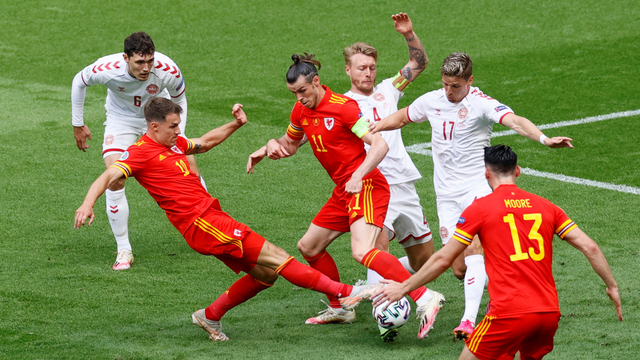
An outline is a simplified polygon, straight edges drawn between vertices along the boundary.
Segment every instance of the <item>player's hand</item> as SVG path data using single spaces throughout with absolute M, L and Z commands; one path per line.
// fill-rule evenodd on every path
M 88 226 L 90 226 L 95 218 L 95 215 L 92 207 L 83 204 L 81 207 L 76 210 L 75 218 L 74 227 L 78 229 L 85 225 L 86 219 L 89 218 Z
M 399 300 L 406 295 L 403 288 L 402 284 L 394 281 L 386 279 L 382 279 L 380 282 L 387 285 L 380 290 L 372 297 L 373 305 L 374 307 L 379 305 L 387 301 L 390 303 Z
M 266 146 L 267 150 L 267 155 L 270 159 L 275 160 L 286 157 L 290 156 L 290 155 L 283 145 L 281 145 L 277 140 L 273 139 L 268 142 Z
M 544 141 L 546 146 L 550 148 L 559 148 L 566 147 L 573 148 L 573 145 L 570 143 L 573 141 L 571 138 L 565 137 L 554 137 L 552 138 L 546 138 Z
M 408 15 L 404 13 L 399 13 L 391 16 L 394 21 L 394 24 L 395 28 L 399 33 L 404 35 L 405 34 L 414 32 L 413 31 L 413 26 L 411 21 Z
M 356 194 L 362 192 L 363 182 L 361 178 L 357 178 L 353 177 L 346 183 L 345 187 L 345 191 L 349 194 Z
M 369 126 L 369 131 L 371 134 L 375 134 L 379 132 L 380 131 L 378 126 L 378 122 L 371 122 Z
M 264 146 L 263 147 L 259 149 L 250 155 L 248 160 L 247 167 L 247 173 L 248 173 L 252 174 L 255 166 L 258 163 L 265 157 L 267 156 L 267 148 L 268 147 Z
M 617 287 L 615 288 L 609 288 L 609 286 L 606 290 L 607 294 L 613 303 L 616 309 L 617 316 L 619 321 L 623 321 L 621 302 L 621 299 Z
M 83 151 L 84 152 L 90 147 L 87 143 L 87 137 L 90 141 L 92 139 L 90 129 L 85 125 L 78 127 L 74 126 L 74 135 L 78 149 Z
M 237 103 L 233 106 L 232 113 L 239 125 L 243 125 L 247 123 L 247 118 L 245 113 L 242 108 L 244 106 L 241 104 Z

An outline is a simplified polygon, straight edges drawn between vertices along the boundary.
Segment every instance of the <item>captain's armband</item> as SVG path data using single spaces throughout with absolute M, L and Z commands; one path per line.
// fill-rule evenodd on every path
M 351 130 L 354 134 L 360 138 L 362 138 L 365 134 L 369 132 L 369 122 L 365 117 L 361 117 L 352 127 Z
M 397 90 L 402 91 L 410 85 L 411 83 L 412 82 L 406 79 L 402 76 L 401 72 L 398 72 L 395 77 L 392 78 L 392 83 L 395 87 Z

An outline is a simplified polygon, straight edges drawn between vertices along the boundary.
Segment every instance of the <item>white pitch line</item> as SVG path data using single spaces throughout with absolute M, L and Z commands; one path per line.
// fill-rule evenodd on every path
M 544 172 L 528 168 L 521 168 L 522 173 L 528 175 L 546 178 L 571 183 L 590 186 L 632 194 L 640 195 L 640 188 L 631 187 L 631 186 L 613 184 L 590 180 L 575 177 L 559 174 Z
M 618 185 L 590 180 L 558 174 L 543 172 L 527 168 L 522 168 L 522 172 L 528 175 L 541 177 L 571 183 L 590 186 L 632 194 L 640 195 L 640 188 L 623 185 Z M 636 110 L 620 112 L 567 121 L 562 121 L 538 126 L 539 129 L 546 129 L 563 127 L 583 124 L 600 121 L 633 116 L 640 115 L 640 109 Z M 431 142 L 426 143 L 421 143 L 408 146 L 405 149 L 409 152 L 430 156 L 432 155 L 431 146 Z M 492 134 L 491 138 L 518 134 L 512 130 L 497 132 Z

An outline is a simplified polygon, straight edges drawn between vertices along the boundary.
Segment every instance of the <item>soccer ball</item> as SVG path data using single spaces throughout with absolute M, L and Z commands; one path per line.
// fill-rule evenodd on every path
M 388 330 L 399 328 L 407 322 L 411 314 L 411 309 L 409 301 L 404 297 L 399 300 L 391 303 L 387 307 L 388 301 L 386 301 L 380 305 L 373 308 L 372 313 L 373 316 L 380 328 Z

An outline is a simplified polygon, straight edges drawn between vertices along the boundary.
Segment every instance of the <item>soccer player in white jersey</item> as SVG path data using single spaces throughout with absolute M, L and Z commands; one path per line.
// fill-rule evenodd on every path
M 91 140 L 91 131 L 84 122 L 84 105 L 86 93 L 86 87 L 101 84 L 107 87 L 105 128 L 102 155 L 107 168 L 115 162 L 127 148 L 146 132 L 146 124 L 143 112 L 144 106 L 151 97 L 158 96 L 169 98 L 182 107 L 180 130 L 183 135 L 186 125 L 187 103 L 185 93 L 184 77 L 175 63 L 167 56 L 155 51 L 155 46 L 149 35 L 143 32 L 136 32 L 126 38 L 124 44 L 124 53 L 113 54 L 101 58 L 78 73 L 73 80 L 71 93 L 72 107 L 72 122 L 76 143 L 79 149 L 85 152 L 89 147 L 87 140 Z M 118 253 L 112 269 L 116 270 L 129 269 L 134 259 L 128 233 L 129 206 L 125 194 L 125 180 L 121 179 L 106 190 L 106 208 L 111 227 L 116 240 Z M 192 172 L 200 176 L 194 158 L 190 155 L 189 162 Z
M 431 232 L 423 211 L 414 183 L 421 179 L 421 175 L 405 149 L 401 134 L 401 129 L 380 133 L 389 146 L 389 151 L 378 167 L 389 183 L 391 194 L 388 211 L 385 221 L 385 229 L 390 240 L 396 239 L 404 248 L 407 255 L 400 259 L 405 268 L 412 274 L 419 270 L 434 251 Z M 351 80 L 351 89 L 344 94 L 357 101 L 364 116 L 371 122 L 377 122 L 397 111 L 400 98 L 404 95 L 403 90 L 421 74 L 428 64 L 428 58 L 422 43 L 414 32 L 411 20 L 407 14 L 401 13 L 392 16 L 396 30 L 403 35 L 409 48 L 410 61 L 394 77 L 385 79 L 375 87 L 377 71 L 377 49 L 360 41 L 344 49 L 345 69 Z M 372 270 L 368 270 L 367 282 L 371 284 L 379 282 L 381 277 Z M 379 245 L 388 247 L 388 243 Z M 369 147 L 365 145 L 367 152 Z
M 539 141 L 550 148 L 573 147 L 571 143 L 572 139 L 565 137 L 548 138 L 528 119 L 516 115 L 509 107 L 486 95 L 478 87 L 473 87 L 472 62 L 466 53 L 453 53 L 445 59 L 441 71 L 443 88 L 426 93 L 417 99 L 408 107 L 400 110 L 388 117 L 371 125 L 370 132 L 398 129 L 412 122 L 420 122 L 429 121 L 432 129 L 432 137 L 431 142 L 434 166 L 434 183 L 437 199 L 437 209 L 440 227 L 440 233 L 444 246 L 448 242 L 455 229 L 463 210 L 477 198 L 487 195 L 492 191 L 485 178 L 484 147 L 490 146 L 490 139 L 494 123 L 499 123 L 532 140 Z M 452 268 L 455 276 L 464 280 L 465 302 L 465 312 L 458 327 L 454 329 L 455 339 L 466 339 L 473 331 L 485 284 L 487 280 L 482 253 L 482 249 L 476 236 L 471 246 L 454 261 Z

